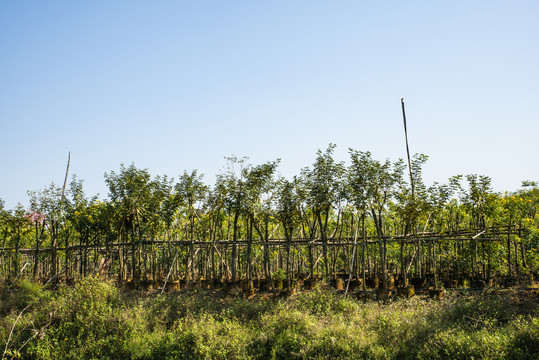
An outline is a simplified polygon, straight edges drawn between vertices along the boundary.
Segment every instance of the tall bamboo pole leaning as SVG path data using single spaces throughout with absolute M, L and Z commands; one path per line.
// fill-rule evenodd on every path
M 405 110 L 404 98 L 401 98 L 402 111 L 403 115 L 403 120 L 405 136 L 406 146 L 407 155 L 411 185 L 412 196 L 412 200 L 414 200 L 414 184 L 411 166 L 411 161 L 409 147 L 407 131 L 407 126 Z
M 405 110 L 404 98 L 401 98 L 401 102 L 403 119 L 405 139 L 407 156 L 409 173 L 410 179 L 411 188 L 412 206 L 415 206 L 415 196 L 414 181 L 412 172 L 411 161 L 408 138 L 407 129 L 406 115 Z M 401 269 L 404 269 L 403 249 L 404 245 L 405 238 L 407 234 L 405 234 L 401 244 Z M 403 281 L 403 286 L 407 286 L 407 275 L 406 271 L 402 271 Z M 417 246 L 419 247 L 419 242 Z
M 65 202 L 65 190 L 67 182 L 69 170 L 70 162 L 70 150 L 68 153 L 68 160 L 66 168 L 65 176 L 63 185 L 62 189 L 61 204 L 63 205 Z M 69 245 L 68 242 L 69 236 L 66 236 L 65 247 L 65 259 L 64 270 L 65 268 L 67 273 L 67 269 L 69 262 L 68 249 Z M 55 270 L 54 272 L 56 274 L 52 275 L 54 276 L 58 275 Z M 54 251 L 56 251 L 55 248 Z

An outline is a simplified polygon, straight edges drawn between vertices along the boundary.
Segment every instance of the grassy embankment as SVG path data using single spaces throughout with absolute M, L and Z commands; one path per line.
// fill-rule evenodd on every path
M 34 283 L 24 281 L 15 289 L 3 288 L 1 292 L 0 313 L 0 351 L 4 358 L 48 359 L 267 359 L 319 358 L 346 359 L 535 359 L 539 358 L 539 295 L 513 292 L 496 292 L 475 296 L 449 296 L 442 301 L 413 298 L 381 305 L 373 301 L 362 302 L 328 291 L 319 289 L 287 298 L 271 299 L 257 299 L 227 298 L 219 293 L 207 291 L 172 293 L 161 295 L 121 291 L 111 284 L 93 279 L 87 279 L 72 287 L 61 287 L 56 290 L 47 290 Z

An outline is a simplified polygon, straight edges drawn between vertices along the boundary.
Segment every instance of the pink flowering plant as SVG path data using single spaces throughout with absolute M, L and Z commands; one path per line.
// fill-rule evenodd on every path
M 42 214 L 38 212 L 32 211 L 28 212 L 30 213 L 24 215 L 24 217 L 29 219 L 31 222 L 42 225 L 44 224 L 46 219 L 45 215 Z

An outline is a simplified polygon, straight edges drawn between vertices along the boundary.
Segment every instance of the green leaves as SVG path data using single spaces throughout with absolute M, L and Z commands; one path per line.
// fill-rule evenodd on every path
M 335 203 L 343 199 L 344 191 L 343 177 L 345 173 L 344 162 L 336 162 L 333 157 L 333 153 L 336 145 L 330 143 L 325 152 L 318 150 L 316 159 L 311 168 L 305 168 L 301 171 L 304 178 L 308 196 L 307 200 L 310 207 L 316 212 L 328 212 Z
M 175 187 L 175 195 L 178 200 L 178 204 L 187 205 L 191 209 L 195 203 L 204 199 L 208 191 L 208 187 L 202 182 L 203 175 L 198 175 L 197 170 L 193 170 L 190 175 L 185 170 Z
M 285 230 L 285 236 L 290 239 L 293 237 L 293 227 L 301 221 L 301 197 L 299 194 L 299 184 L 297 180 L 289 181 L 285 179 L 280 179 L 277 190 L 277 200 L 276 198 L 277 213 L 280 220 L 284 226 Z
M 219 175 L 216 186 L 224 196 L 225 203 L 228 208 L 235 212 L 255 213 L 257 209 L 261 208 L 264 197 L 269 198 L 274 182 L 273 177 L 280 160 L 273 161 L 263 164 L 255 166 L 246 163 L 247 158 L 243 158 L 229 157 L 226 172 Z
M 390 199 L 396 194 L 397 186 L 402 183 L 404 165 L 402 159 L 392 164 L 389 159 L 382 163 L 373 159 L 370 152 L 363 152 L 350 149 L 351 164 L 349 168 L 348 186 L 351 191 L 349 193 L 349 199 L 359 208 L 363 208 L 367 205 L 368 207 L 377 211 L 381 211 Z
M 122 163 L 119 174 L 112 171 L 109 174 L 105 173 L 105 180 L 109 188 L 109 197 L 113 203 L 119 227 L 133 227 L 138 231 L 140 236 L 147 230 L 154 232 L 159 225 L 161 218 L 170 223 L 175 210 L 179 204 L 175 199 L 174 201 L 168 200 L 171 194 L 172 184 L 172 180 L 165 176 L 157 176 L 152 180 L 150 175 L 147 169 L 137 169 L 133 163 L 127 168 Z

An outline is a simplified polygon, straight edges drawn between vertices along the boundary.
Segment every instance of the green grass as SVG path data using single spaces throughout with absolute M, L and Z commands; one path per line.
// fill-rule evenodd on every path
M 71 287 L 47 290 L 34 283 L 24 282 L 14 289 L 2 288 L 0 308 L 0 350 L 5 358 L 46 359 L 362 359 L 537 359 L 539 355 L 539 298 L 537 294 L 524 295 L 513 292 L 502 292 L 472 296 L 449 296 L 442 301 L 415 298 L 395 301 L 382 305 L 373 301 L 361 302 L 327 290 L 317 289 L 288 298 L 260 299 L 228 298 L 217 292 L 197 291 L 163 294 L 142 294 L 136 291 L 122 292 L 112 284 L 89 278 Z

